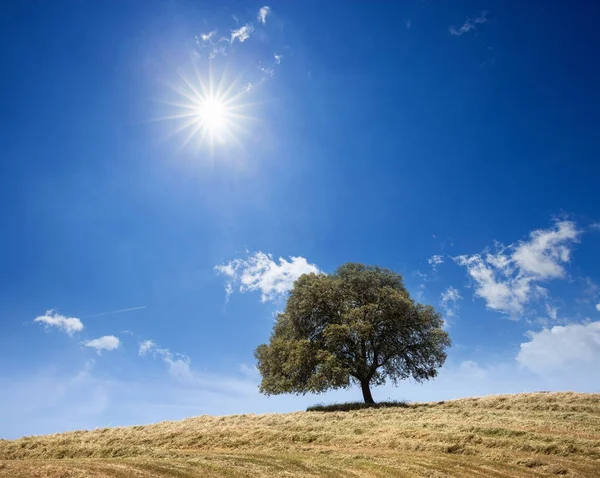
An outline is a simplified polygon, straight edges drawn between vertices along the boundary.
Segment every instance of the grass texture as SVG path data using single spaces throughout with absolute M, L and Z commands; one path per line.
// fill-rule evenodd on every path
M 51 477 L 55 478 L 128 477 L 142 478 L 157 477 L 361 477 L 510 477 L 543 476 L 600 477 L 600 394 L 565 393 L 534 393 L 463 399 L 443 402 L 409 404 L 398 402 L 366 408 L 353 404 L 311 407 L 311 411 L 286 414 L 202 416 L 175 422 L 164 422 L 152 425 L 101 429 L 0 441 L 0 477 Z

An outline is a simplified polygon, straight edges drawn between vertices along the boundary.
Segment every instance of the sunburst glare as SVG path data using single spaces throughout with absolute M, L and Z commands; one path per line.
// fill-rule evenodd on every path
M 242 147 L 241 137 L 248 132 L 250 121 L 257 119 L 247 113 L 252 103 L 244 101 L 249 92 L 248 88 L 242 88 L 238 81 L 228 81 L 225 74 L 220 75 L 219 80 L 215 81 L 214 74 L 210 66 L 204 76 L 195 65 L 193 77 L 180 74 L 180 80 L 177 84 L 168 86 L 177 96 L 174 101 L 164 101 L 164 103 L 175 109 L 174 113 L 159 119 L 175 121 L 176 125 L 170 136 L 181 137 L 181 149 L 193 144 L 198 149 L 208 147 L 212 153 L 218 147 L 225 147 L 235 145 Z
M 202 122 L 212 133 L 217 133 L 224 126 L 225 122 L 226 113 L 224 105 L 219 99 L 211 98 L 207 98 L 201 104 L 198 112 Z

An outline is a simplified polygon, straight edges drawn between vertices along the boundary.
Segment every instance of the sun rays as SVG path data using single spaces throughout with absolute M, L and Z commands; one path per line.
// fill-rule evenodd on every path
M 225 73 L 221 74 L 217 78 L 210 65 L 204 75 L 195 65 L 192 77 L 184 74 L 179 74 L 179 81 L 173 85 L 169 85 L 169 89 L 174 93 L 176 99 L 162 102 L 170 108 L 172 113 L 159 119 L 159 121 L 172 121 L 175 127 L 170 133 L 169 137 L 177 137 L 181 142 L 180 149 L 191 147 L 198 151 L 208 148 L 212 155 L 217 149 L 235 146 L 243 148 L 241 138 L 248 133 L 248 128 L 257 118 L 247 114 L 253 104 L 246 101 L 249 89 L 240 85 L 239 81 L 229 81 Z

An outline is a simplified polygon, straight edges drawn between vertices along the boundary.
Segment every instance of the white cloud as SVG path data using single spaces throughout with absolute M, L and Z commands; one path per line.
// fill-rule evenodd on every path
M 34 319 L 34 322 L 42 323 L 48 326 L 52 326 L 64 331 L 71 337 L 74 333 L 82 331 L 84 327 L 80 319 L 75 317 L 67 317 L 49 310 L 45 314 Z
M 312 273 L 322 273 L 316 265 L 308 263 L 305 258 L 291 256 L 289 261 L 283 258 L 279 258 L 279 263 L 273 260 L 272 256 L 259 251 L 245 259 L 237 259 L 222 265 L 217 265 L 214 269 L 227 277 L 226 291 L 227 297 L 233 292 L 235 286 L 239 285 L 239 292 L 244 293 L 250 291 L 261 291 L 261 302 L 280 300 L 292 287 L 295 280 L 303 274 Z
M 236 39 L 241 43 L 248 39 L 252 34 L 254 30 L 254 26 L 251 24 L 247 24 L 236 30 L 232 30 L 231 34 L 230 43 L 233 43 Z
M 266 25 L 266 18 L 267 16 L 270 12 L 270 7 L 268 6 L 264 6 L 259 9 L 259 10 L 257 18 L 260 23 L 264 25 L 265 23 Z
M 211 41 L 211 40 L 217 32 L 214 30 L 212 31 L 207 33 L 202 33 L 201 36 L 202 41 L 206 42 Z
M 590 376 L 589 374 L 594 375 L 600 378 L 600 369 L 597 365 L 600 361 L 600 321 L 583 324 L 571 324 L 564 326 L 555 326 L 550 329 L 545 328 L 539 332 L 528 332 L 529 342 L 522 343 L 516 359 L 522 366 L 542 376 L 555 376 L 561 372 Z
M 276 62 L 276 64 L 280 64 L 282 59 L 283 59 L 283 55 L 274 54 L 274 58 Z
M 554 320 L 555 322 L 558 318 L 558 310 L 556 307 L 552 307 L 550 304 L 546 304 L 546 311 L 550 319 Z
M 419 270 L 415 270 L 415 274 L 419 276 L 422 280 L 427 281 L 435 280 L 437 276 L 437 267 L 445 262 L 445 256 L 441 255 L 432 255 L 427 261 L 431 268 L 432 272 L 431 274 L 428 272 L 424 273 Z
M 562 221 L 557 223 L 554 229 L 532 231 L 530 235 L 530 241 L 519 243 L 512 257 L 516 264 L 522 271 L 540 279 L 563 278 L 566 273 L 561 263 L 568 263 L 570 259 L 570 243 L 576 240 L 580 232 L 571 221 Z
M 109 351 L 114 350 L 120 346 L 120 339 L 112 335 L 104 336 L 99 338 L 84 342 L 84 346 L 96 349 L 99 354 L 104 350 Z
M 572 221 L 557 221 L 552 228 L 532 231 L 528 240 L 505 247 L 499 245 L 497 253 L 486 253 L 454 257 L 455 261 L 466 268 L 471 278 L 475 281 L 476 287 L 475 294 L 484 299 L 489 309 L 505 313 L 517 318 L 524 313 L 525 305 L 532 300 L 546 295 L 546 290 L 537 283 L 566 277 L 564 265 L 569 262 L 572 248 L 581 232 Z
M 461 27 L 457 29 L 453 26 L 449 27 L 449 33 L 456 36 L 460 36 L 476 28 L 477 25 L 487 22 L 487 17 L 488 11 L 482 11 L 480 15 L 474 18 L 468 18 L 465 22 Z
M 462 298 L 456 288 L 451 286 L 441 294 L 441 299 L 440 306 L 444 309 L 446 317 L 456 317 L 459 309 L 458 303 Z
M 431 266 L 434 271 L 436 270 L 437 266 L 443 263 L 444 263 L 444 256 L 442 255 L 432 255 L 428 260 L 428 262 Z
M 411 20 L 409 19 L 405 21 L 406 28 L 409 29 L 411 28 L 412 24 Z
M 596 306 L 597 311 L 599 311 L 600 313 L 600 304 L 599 302 Z
M 146 340 L 142 342 L 141 342 L 139 346 L 138 355 L 142 356 L 146 354 L 156 347 L 156 343 L 151 340 Z
M 157 355 L 168 367 L 169 374 L 174 378 L 180 381 L 185 382 L 193 381 L 194 378 L 190 367 L 191 363 L 191 359 L 186 355 L 177 353 L 173 353 L 168 349 L 159 347 L 156 343 L 151 340 L 145 340 L 140 343 L 138 353 L 141 356 L 151 353 L 156 357 Z

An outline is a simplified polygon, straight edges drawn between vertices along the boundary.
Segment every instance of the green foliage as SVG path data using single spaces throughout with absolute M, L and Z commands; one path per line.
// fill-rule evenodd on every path
M 417 303 L 411 299 L 399 274 L 382 268 L 347 262 L 333 274 L 305 274 L 296 281 L 287 302 L 285 311 L 278 316 L 269 344 L 260 345 L 255 352 L 262 378 L 260 389 L 264 394 L 323 392 L 329 389 L 345 388 L 360 383 L 366 403 L 372 401 L 369 386 L 382 384 L 389 380 L 394 383 L 410 377 L 419 382 L 435 377 L 438 369 L 446 359 L 445 349 L 450 345 L 448 334 L 442 330 L 443 319 L 432 307 Z

